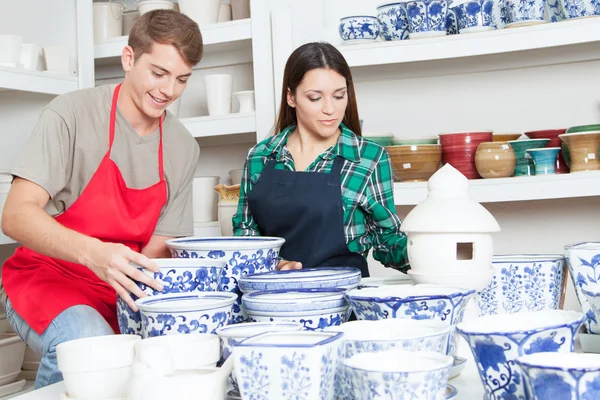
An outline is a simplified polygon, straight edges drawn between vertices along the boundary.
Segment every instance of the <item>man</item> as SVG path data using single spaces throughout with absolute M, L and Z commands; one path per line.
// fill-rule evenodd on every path
M 202 57 L 202 38 L 197 24 L 184 15 L 173 11 L 157 10 L 143 15 L 131 30 L 128 46 L 123 49 L 122 60 L 125 76 L 122 85 L 110 85 L 77 91 L 57 97 L 42 112 L 20 163 L 12 172 L 15 178 L 2 215 L 3 232 L 23 245 L 2 267 L 3 298 L 10 323 L 23 340 L 42 357 L 36 383 L 36 389 L 63 380 L 56 362 L 56 346 L 63 341 L 118 332 L 116 312 L 116 295 L 121 296 L 137 311 L 130 295 L 144 296 L 133 280 L 141 281 L 159 290 L 161 285 L 130 264 L 135 263 L 153 271 L 159 270 L 150 259 L 170 256 L 164 240 L 193 234 L 191 185 L 200 150 L 194 139 L 180 122 L 164 109 L 181 95 L 195 65 Z

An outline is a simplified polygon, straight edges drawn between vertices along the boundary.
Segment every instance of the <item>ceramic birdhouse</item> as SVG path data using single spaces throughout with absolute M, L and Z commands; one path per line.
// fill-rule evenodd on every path
M 428 197 L 409 213 L 403 221 L 401 229 L 407 234 L 409 262 L 411 266 L 409 273 L 414 283 L 444 284 L 478 290 L 486 287 L 495 272 L 492 267 L 493 249 L 492 233 L 499 231 L 500 227 L 490 212 L 469 196 L 469 183 L 466 177 L 448 163 L 435 173 L 428 181 Z

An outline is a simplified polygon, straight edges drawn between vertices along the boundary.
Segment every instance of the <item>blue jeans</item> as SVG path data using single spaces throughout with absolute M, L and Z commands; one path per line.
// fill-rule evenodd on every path
M 41 335 L 34 331 L 25 320 L 18 315 L 12 307 L 9 298 L 6 304 L 6 315 L 13 329 L 31 349 L 42 356 L 41 363 L 36 377 L 35 390 L 63 380 L 62 374 L 59 370 L 57 365 L 56 346 L 60 343 L 81 338 L 114 334 L 112 328 L 96 310 L 91 307 L 83 305 L 73 306 L 65 310 L 54 319 Z

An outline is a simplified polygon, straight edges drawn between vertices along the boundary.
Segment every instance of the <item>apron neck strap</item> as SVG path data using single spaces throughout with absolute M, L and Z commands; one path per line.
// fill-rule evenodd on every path
M 116 121 L 116 115 L 118 98 L 119 94 L 122 84 L 118 84 L 115 89 L 113 95 L 110 114 L 109 129 L 109 145 L 108 154 L 110 155 L 112 147 L 114 141 Z M 160 135 L 158 153 L 158 159 L 159 177 L 160 181 L 164 181 L 163 154 L 163 130 L 162 126 L 163 120 L 163 115 L 159 119 Z

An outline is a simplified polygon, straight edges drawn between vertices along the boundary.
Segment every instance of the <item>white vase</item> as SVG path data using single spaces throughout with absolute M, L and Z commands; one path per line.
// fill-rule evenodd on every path
M 217 204 L 218 196 L 214 189 L 219 183 L 219 176 L 206 176 L 204 177 L 196 177 L 193 181 L 193 214 L 194 222 L 208 222 L 217 220 Z
M 201 29 L 207 25 L 217 23 L 220 5 L 220 0 L 180 0 L 178 2 L 181 13 L 185 14 L 197 23 Z
M 233 93 L 233 97 L 238 101 L 239 105 L 239 113 L 250 113 L 255 111 L 254 91 L 241 91 Z
M 210 116 L 215 116 L 226 115 L 231 113 L 232 80 L 232 75 L 226 74 L 205 75 L 205 83 L 208 112 Z
M 111 38 L 121 36 L 123 33 L 123 5 L 113 2 L 100 2 L 98 3 L 93 3 L 93 22 L 94 42 L 102 41 Z

